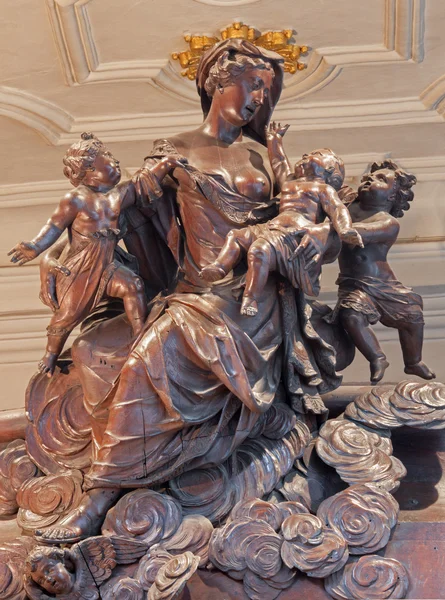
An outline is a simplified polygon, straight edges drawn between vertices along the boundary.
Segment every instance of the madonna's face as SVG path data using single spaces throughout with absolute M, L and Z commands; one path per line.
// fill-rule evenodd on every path
M 223 88 L 222 93 L 217 89 L 214 93 L 214 102 L 217 97 L 219 113 L 222 118 L 231 124 L 238 127 L 242 127 L 252 120 L 268 96 L 272 85 L 273 77 L 273 69 L 268 69 L 250 68 L 245 71 L 236 78 L 233 83 Z

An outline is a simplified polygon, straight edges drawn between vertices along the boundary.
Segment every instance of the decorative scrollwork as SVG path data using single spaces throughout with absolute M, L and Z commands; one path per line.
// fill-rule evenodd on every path
M 17 493 L 23 483 L 39 475 L 39 470 L 29 457 L 27 452 L 25 443 L 21 440 L 17 440 L 8 444 L 8 446 L 0 452 L 0 516 L 3 517 L 12 515 L 16 513 L 19 507 L 17 500 Z
M 346 409 L 345 414 L 347 418 L 371 427 L 394 429 L 403 426 L 407 426 L 425 429 L 445 429 L 445 384 L 438 382 L 417 383 L 412 381 L 402 381 L 394 387 L 388 385 L 375 387 L 357 397 Z
M 324 501 L 320 506 L 317 515 L 326 525 L 339 532 L 347 542 L 350 554 L 363 554 L 374 553 L 387 545 L 392 529 L 397 524 L 398 510 L 398 503 L 389 492 L 370 484 L 356 484 Z
M 170 538 L 160 543 L 160 547 L 171 554 L 176 555 L 188 551 L 192 553 L 200 559 L 199 565 L 201 568 L 206 566 L 208 562 L 209 543 L 214 529 L 212 524 L 207 518 L 200 515 L 186 515 L 178 529 Z
M 144 600 L 146 596 L 144 590 L 138 581 L 130 577 L 124 576 L 118 576 L 102 585 L 100 589 L 100 597 L 105 600 L 109 599 L 116 600 Z
M 18 518 L 19 525 L 24 529 L 32 532 L 40 528 L 48 526 L 56 522 L 65 514 L 78 506 L 82 496 L 82 485 L 83 477 L 81 471 L 74 471 L 64 474 L 52 475 L 30 479 L 21 486 L 17 495 L 17 502 L 20 507 Z
M 294 34 L 292 30 L 258 32 L 256 29 L 240 22 L 235 22 L 220 33 L 223 40 L 231 38 L 241 38 L 250 41 L 256 45 L 276 52 L 284 58 L 284 72 L 295 73 L 306 68 L 305 64 L 299 61 L 299 57 L 307 55 L 309 50 L 307 46 L 299 46 L 291 43 Z M 213 37 L 206 35 L 187 35 L 183 37 L 189 45 L 189 49 L 184 51 L 172 53 L 172 58 L 179 61 L 183 70 L 181 74 L 191 80 L 195 79 L 200 58 L 204 52 L 220 41 L 218 37 Z
M 0 545 L 0 597 L 3 600 L 25 600 L 27 597 L 24 587 L 24 583 L 23 572 L 26 559 L 35 544 L 34 539 L 27 537 L 21 537 L 11 542 L 4 543 Z
M 31 380 L 27 390 L 26 405 L 30 422 L 26 431 L 27 448 L 30 456 L 35 464 L 46 474 L 56 474 L 63 470 L 70 470 L 74 469 L 83 471 L 89 468 L 91 461 L 91 419 L 85 407 L 84 398 L 78 372 L 71 364 L 67 374 L 62 377 L 47 378 L 43 373 L 37 373 Z
M 182 520 L 182 509 L 178 502 L 169 496 L 147 489 L 140 489 L 129 493 L 119 500 L 116 506 L 109 511 L 102 528 L 102 533 L 107 536 L 115 535 L 146 542 L 147 544 L 152 545 L 172 536 L 178 529 Z
M 394 415 L 391 409 L 390 403 L 390 399 L 394 391 L 394 386 L 390 385 L 382 385 L 373 388 L 357 396 L 352 403 L 348 405 L 345 411 L 345 417 L 368 426 L 378 429 L 394 429 L 403 425 Z
M 308 509 L 300 503 L 296 502 L 289 502 L 273 503 L 257 499 L 253 499 L 239 502 L 233 509 L 230 516 L 230 520 L 233 521 L 240 519 L 247 518 L 264 521 L 270 525 L 275 531 L 279 531 L 284 520 L 293 514 L 309 513 Z
M 173 558 L 160 568 L 153 584 L 148 591 L 147 600 L 172 600 L 177 597 L 190 578 L 196 571 L 200 561 L 199 557 L 195 557 L 191 552 L 186 552 Z
M 148 591 L 151 586 L 154 582 L 157 574 L 162 566 L 168 562 L 174 557 L 169 552 L 159 547 L 159 545 L 154 545 L 149 551 L 140 561 L 135 577 L 145 591 Z
M 311 577 L 322 578 L 342 568 L 348 560 L 348 546 L 343 537 L 337 532 L 325 526 L 319 517 L 307 514 L 289 516 L 283 523 L 282 528 L 284 539 L 281 551 L 281 555 L 284 562 L 289 568 L 296 568 Z
M 348 600 L 352 598 L 356 600 L 383 599 L 404 599 L 408 590 L 409 581 L 407 572 L 404 566 L 397 560 L 373 555 L 362 556 L 358 561 L 347 564 L 344 569 L 333 574 L 325 580 L 325 590 L 336 600 Z
M 248 568 L 261 577 L 266 578 L 274 577 L 280 571 L 282 564 L 280 553 L 282 539 L 269 524 L 264 521 L 247 518 L 241 518 L 215 530 L 210 541 L 209 554 L 210 561 L 220 570 L 224 572 L 238 571 L 243 572 Z
M 400 480 L 406 475 L 406 469 L 398 459 L 392 456 L 392 444 L 389 438 L 376 432 L 372 432 L 347 419 L 340 418 L 327 421 L 320 431 L 316 444 L 317 453 L 325 463 L 335 468 L 339 476 L 349 484 L 360 483 L 374 483 L 391 492 L 397 490 L 400 484 Z
M 445 428 L 445 384 L 438 382 L 417 383 L 412 381 L 403 381 L 395 386 L 394 392 L 390 398 L 391 410 L 397 420 L 403 425 L 413 427 L 418 427 L 424 429 L 441 429 Z
M 290 569 L 284 565 L 283 565 L 277 575 L 266 580 L 260 577 L 251 571 L 247 570 L 243 580 L 245 591 L 250 600 L 275 600 L 280 594 L 284 590 L 290 587 L 296 578 L 297 572 Z
M 200 514 L 206 517 L 213 523 L 218 523 L 225 519 L 237 502 L 252 498 L 260 498 L 271 492 L 291 469 L 296 459 L 301 456 L 310 440 L 310 431 L 304 423 L 297 421 L 289 432 L 281 439 L 270 439 L 263 436 L 253 439 L 247 439 L 233 454 L 229 461 L 218 466 L 204 469 L 191 470 L 170 481 L 170 492 L 179 501 L 185 514 Z M 281 430 L 283 425 L 280 419 L 276 420 L 274 415 L 270 421 L 278 425 L 273 427 L 269 424 L 267 428 L 268 435 L 275 435 Z

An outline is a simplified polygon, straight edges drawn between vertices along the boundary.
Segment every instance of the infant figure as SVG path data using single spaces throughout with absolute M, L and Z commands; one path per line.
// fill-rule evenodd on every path
M 306 234 L 312 225 L 321 223 L 328 217 L 341 240 L 346 243 L 363 247 L 361 236 L 353 227 L 349 212 L 336 193 L 343 184 L 345 174 L 343 161 L 330 149 L 317 150 L 305 155 L 296 163 L 293 173 L 283 148 L 282 139 L 289 126 L 272 123 L 267 130 L 268 152 L 274 174 L 281 191 L 279 201 L 279 215 L 267 223 L 230 231 L 216 260 L 202 269 L 201 276 L 208 281 L 216 281 L 226 276 L 246 253 L 248 266 L 241 310 L 241 314 L 256 315 L 258 308 L 258 301 L 271 271 L 276 271 L 288 279 L 293 286 L 312 296 L 318 295 L 320 288 L 321 256 L 315 252 L 305 259 L 302 253 L 308 242 Z
M 83 133 L 80 141 L 70 147 L 64 157 L 64 174 L 75 187 L 62 199 L 54 213 L 36 237 L 30 241 L 17 244 L 9 253 L 12 262 L 20 266 L 32 260 L 55 243 L 64 231 L 68 230 L 68 242 L 55 266 L 55 292 L 57 297 L 51 307 L 54 312 L 47 330 L 48 336 L 46 352 L 39 365 L 39 370 L 51 376 L 54 372 L 57 360 L 70 333 L 79 324 L 89 315 L 103 297 L 121 298 L 134 335 L 139 335 L 147 316 L 147 303 L 142 279 L 129 269 L 113 259 L 119 236 L 118 222 L 120 213 L 136 201 L 137 195 L 133 181 L 120 182 L 121 174 L 119 163 L 100 140 L 90 133 Z M 183 163 L 172 157 L 166 157 L 150 169 L 144 169 L 145 176 L 159 185 L 165 175 Z

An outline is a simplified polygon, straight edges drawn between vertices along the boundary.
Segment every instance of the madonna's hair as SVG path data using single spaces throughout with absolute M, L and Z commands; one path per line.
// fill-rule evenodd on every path
M 212 98 L 216 90 L 229 86 L 236 80 L 238 76 L 250 69 L 261 69 L 273 71 L 272 66 L 260 57 L 255 57 L 242 54 L 229 50 L 222 53 L 210 69 L 209 73 L 204 85 L 205 91 Z

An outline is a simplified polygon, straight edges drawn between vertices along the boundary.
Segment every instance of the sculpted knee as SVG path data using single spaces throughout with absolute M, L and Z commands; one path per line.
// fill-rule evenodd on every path
M 342 324 L 345 328 L 352 327 L 362 327 L 367 325 L 367 321 L 366 316 L 352 309 L 342 309 L 340 313 L 340 319 Z
M 250 248 L 248 252 L 248 256 L 255 261 L 264 262 L 269 259 L 270 251 L 270 247 L 268 242 L 261 240 L 257 240 Z
M 135 275 L 127 284 L 127 294 L 132 295 L 138 295 L 144 292 L 144 283 L 141 277 Z

